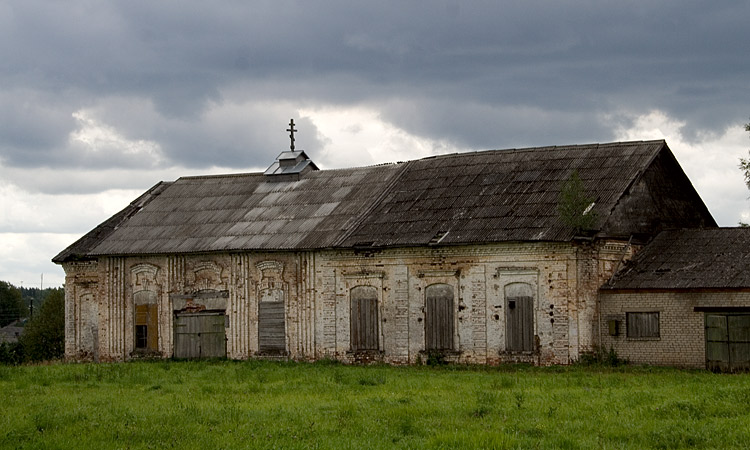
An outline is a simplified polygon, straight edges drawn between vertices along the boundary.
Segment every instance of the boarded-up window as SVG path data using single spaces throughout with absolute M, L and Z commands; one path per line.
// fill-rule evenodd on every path
M 659 312 L 627 312 L 626 316 L 627 338 L 660 338 Z
M 707 313 L 705 317 L 706 357 L 707 369 L 717 371 L 736 371 L 741 370 L 746 371 L 750 370 L 750 314 L 729 314 Z
M 262 272 L 262 278 L 258 296 L 258 337 L 259 353 L 265 355 L 286 355 L 285 295 L 285 284 L 281 281 L 281 272 L 278 263 L 269 263 Z
M 156 304 L 140 304 L 135 306 L 135 349 L 155 351 L 158 350 L 158 316 L 157 311 L 158 309 Z
M 377 288 L 370 286 L 358 286 L 351 289 L 350 293 L 351 301 L 351 345 L 353 351 L 359 351 L 378 350 L 379 346 L 378 329 L 378 305 Z
M 258 330 L 259 334 L 259 352 L 263 354 L 284 354 L 286 350 L 285 323 L 285 307 L 283 301 L 261 301 L 259 304 Z
M 454 298 L 453 287 L 447 284 L 434 284 L 427 287 L 425 291 L 425 345 L 427 350 L 451 350 L 453 346 L 454 320 Z
M 513 352 L 530 352 L 534 350 L 533 290 L 530 284 L 524 283 L 511 283 L 505 286 L 506 336 L 506 350 Z

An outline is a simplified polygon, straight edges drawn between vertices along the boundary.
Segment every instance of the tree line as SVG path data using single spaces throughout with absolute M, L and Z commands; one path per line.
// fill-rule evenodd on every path
M 17 342 L 0 342 L 0 363 L 11 364 L 18 364 L 24 362 L 58 359 L 64 355 L 64 290 L 60 288 L 50 288 L 42 290 L 35 288 L 19 288 L 5 281 L 0 281 L 0 327 L 4 327 L 14 323 L 22 327 L 22 331 Z

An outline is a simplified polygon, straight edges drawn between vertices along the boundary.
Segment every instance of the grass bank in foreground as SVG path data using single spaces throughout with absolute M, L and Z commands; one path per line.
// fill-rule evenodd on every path
M 480 448 L 631 449 L 656 448 L 746 448 L 750 443 L 750 376 L 666 369 L 569 367 L 538 368 L 524 367 L 429 367 L 345 366 L 332 363 L 294 363 L 213 361 L 189 362 L 162 361 L 115 364 L 61 364 L 41 366 L 0 367 L 0 448 Z

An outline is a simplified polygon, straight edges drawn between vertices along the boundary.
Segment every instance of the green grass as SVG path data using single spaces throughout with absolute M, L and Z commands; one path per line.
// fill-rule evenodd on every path
M 347 366 L 326 362 L 312 364 L 296 363 L 211 361 L 195 362 L 160 361 L 117 364 L 62 364 L 14 367 L 0 366 L 0 448 L 285 448 L 519 448 L 594 449 L 746 448 L 750 443 L 750 375 L 718 375 L 706 372 L 648 368 L 554 367 L 427 367 Z

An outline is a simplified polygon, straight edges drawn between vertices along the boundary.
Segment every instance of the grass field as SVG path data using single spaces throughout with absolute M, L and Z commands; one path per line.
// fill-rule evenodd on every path
M 59 364 L 0 368 L 0 448 L 481 448 L 631 449 L 658 448 L 750 448 L 750 376 L 666 369 L 578 367 L 428 367 L 346 366 L 328 362 L 311 364 L 297 363 L 211 361 L 193 362 L 160 361 L 117 364 Z

